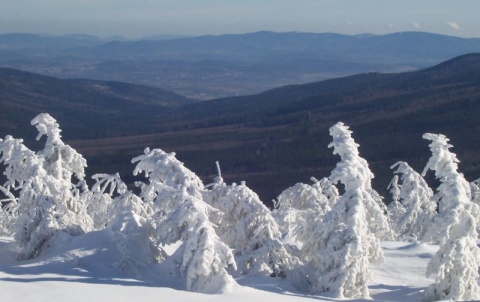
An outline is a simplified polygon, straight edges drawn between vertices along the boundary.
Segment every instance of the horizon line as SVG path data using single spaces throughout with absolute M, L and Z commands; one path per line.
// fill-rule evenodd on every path
M 74 33 L 56 34 L 41 32 L 4 32 L 0 33 L 0 36 L 9 35 L 26 35 L 50 37 L 69 37 L 80 36 L 96 38 L 101 40 L 118 39 L 129 41 L 133 41 L 153 39 L 163 39 L 168 40 L 168 39 L 191 38 L 211 36 L 215 37 L 228 36 L 238 36 L 262 33 L 283 34 L 295 33 L 300 34 L 327 34 L 354 37 L 376 37 L 393 35 L 398 34 L 410 33 L 427 34 L 465 39 L 473 39 L 480 38 L 479 36 L 465 37 L 457 35 L 439 33 L 426 31 L 414 30 L 402 31 L 380 34 L 366 32 L 364 33 L 352 34 L 324 31 L 326 32 L 300 31 L 294 30 L 290 31 L 257 30 L 259 31 L 250 31 L 242 33 L 203 34 L 194 35 L 180 34 L 167 34 L 161 33 L 143 36 L 134 38 L 135 37 L 128 37 L 120 33 L 118 34 L 102 36 L 88 33 Z

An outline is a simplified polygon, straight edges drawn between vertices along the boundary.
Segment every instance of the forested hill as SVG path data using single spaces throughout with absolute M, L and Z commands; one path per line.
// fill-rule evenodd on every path
M 82 78 L 121 81 L 164 88 L 198 100 L 259 93 L 273 88 L 295 83 L 306 83 L 372 71 L 385 73 L 410 71 L 434 65 L 459 55 L 480 51 L 480 38 L 463 38 L 423 32 L 402 32 L 383 35 L 346 35 L 330 33 L 278 32 L 261 31 L 253 33 L 190 37 L 149 37 L 134 41 L 125 40 L 118 37 L 103 39 L 96 37 L 81 35 L 51 36 L 26 34 L 0 34 L 0 66 L 63 78 Z
M 117 82 L 111 82 L 87 80 L 62 80 L 51 77 L 0 67 L 0 135 L 10 134 L 23 137 L 27 131 L 33 130 L 29 125 L 32 118 L 39 113 L 48 112 L 56 118 L 62 126 L 66 138 L 94 138 L 117 135 L 139 134 L 135 127 L 139 127 L 143 131 L 154 121 L 158 112 L 168 110 L 193 101 L 174 93 L 156 88 Z
M 423 170 L 429 155 L 428 143 L 421 138 L 424 132 L 442 133 L 449 136 L 461 161 L 461 169 L 470 180 L 480 177 L 480 125 L 480 54 L 471 54 L 459 57 L 434 67 L 416 72 L 393 74 L 369 73 L 304 85 L 293 85 L 272 90 L 258 95 L 221 99 L 191 104 L 183 107 L 174 114 L 162 117 L 155 135 L 127 138 L 129 148 L 124 149 L 125 161 L 136 152 L 140 153 L 144 146 L 158 147 L 177 152 L 178 157 L 207 182 L 215 174 L 214 161 L 220 160 L 224 177 L 228 182 L 244 180 L 268 202 L 286 188 L 298 182 L 308 182 L 311 176 L 318 177 L 328 176 L 338 160 L 326 146 L 331 140 L 327 129 L 339 120 L 351 126 L 362 155 L 368 160 L 376 176 L 374 184 L 384 195 L 392 174 L 389 167 L 399 160 L 407 161 L 418 170 Z M 86 143 L 85 151 L 94 153 L 109 150 L 109 145 L 122 145 L 122 138 L 111 141 L 96 142 L 76 142 L 76 146 L 80 147 Z
M 62 120 L 55 112 L 49 112 L 59 120 L 70 143 L 89 159 L 89 174 L 96 172 L 121 172 L 128 182 L 132 173 L 131 158 L 142 153 L 145 146 L 176 152 L 178 157 L 207 183 L 214 178 L 216 160 L 220 161 L 223 177 L 228 182 L 246 180 L 248 185 L 267 203 L 284 189 L 298 182 L 308 182 L 311 176 L 318 178 L 328 176 L 339 159 L 327 146 L 331 140 L 327 129 L 340 120 L 350 126 L 362 156 L 366 158 L 376 176 L 374 187 L 386 196 L 386 187 L 392 176 L 389 167 L 399 160 L 407 161 L 417 170 L 423 170 L 429 156 L 428 142 L 421 138 L 424 132 L 443 133 L 449 137 L 461 162 L 460 169 L 470 181 L 480 177 L 480 90 L 480 53 L 461 56 L 436 66 L 416 72 L 392 74 L 369 73 L 309 84 L 287 86 L 256 95 L 190 103 L 181 106 L 155 111 L 154 123 L 147 114 L 141 115 L 132 109 L 125 116 L 136 118 L 127 131 L 132 135 L 94 140 L 71 140 L 86 134 L 78 133 L 68 134 L 68 128 L 77 129 L 71 124 L 83 122 L 76 117 Z M 109 134 L 105 127 L 116 127 L 120 115 L 104 113 L 102 123 L 94 128 L 84 125 L 86 131 Z

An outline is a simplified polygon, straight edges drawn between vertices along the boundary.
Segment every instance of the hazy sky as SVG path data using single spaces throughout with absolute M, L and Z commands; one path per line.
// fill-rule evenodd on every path
M 370 33 L 381 34 L 402 31 L 418 30 L 467 37 L 480 37 L 480 0 L 0 0 L 0 33 L 17 32 L 60 34 L 79 33 L 93 34 L 99 36 L 122 35 L 133 38 L 156 34 L 174 34 L 191 35 L 237 33 L 243 33 L 263 30 L 284 31 L 332 32 L 349 34 Z

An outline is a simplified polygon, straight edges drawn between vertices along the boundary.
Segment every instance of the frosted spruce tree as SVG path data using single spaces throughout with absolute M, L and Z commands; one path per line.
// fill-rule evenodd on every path
M 37 152 L 38 156 L 43 159 L 43 167 L 48 174 L 56 178 L 71 182 L 75 176 L 79 181 L 83 179 L 85 175 L 84 169 L 86 168 L 87 164 L 82 155 L 77 152 L 71 147 L 63 142 L 61 138 L 61 130 L 56 120 L 47 113 L 43 113 L 36 116 L 30 123 L 36 127 L 39 133 L 36 140 L 40 140 L 42 136 L 46 136 L 46 141 L 44 149 Z
M 480 179 L 478 179 L 470 183 L 471 195 L 471 200 L 478 205 L 480 205 Z
M 116 211 L 113 211 L 114 199 L 114 194 L 122 194 L 127 192 L 127 187 L 121 179 L 118 173 L 114 175 L 104 174 L 96 174 L 91 177 L 95 182 L 85 199 L 88 213 L 91 217 L 93 221 L 94 229 L 99 230 L 104 229 Z
M 390 232 L 387 218 L 376 200 L 378 194 L 372 194 L 371 180 L 374 176 L 370 170 L 366 161 L 359 156 L 358 147 L 351 136 L 351 131 L 342 123 L 340 122 L 330 128 L 330 134 L 334 140 L 328 146 L 334 148 L 333 153 L 340 156 L 341 160 L 331 174 L 330 178 L 333 183 L 341 182 L 344 186 L 345 192 L 325 217 L 322 227 L 315 230 L 317 256 L 319 265 L 317 279 L 313 285 L 316 292 L 330 292 L 335 298 L 369 298 L 368 283 L 371 278 L 369 268 L 370 263 L 377 264 L 383 261 L 384 257 L 376 233 L 385 234 Z
M 0 142 L 1 161 L 7 166 L 4 173 L 7 179 L 4 188 L 18 195 L 18 206 L 16 210 L 18 214 L 12 226 L 16 242 L 20 248 L 19 259 L 29 259 L 37 256 L 46 244 L 55 237 L 58 232 L 63 232 L 73 235 L 79 235 L 92 229 L 92 221 L 86 212 L 86 208 L 81 195 L 81 190 L 74 181 L 82 181 L 84 176 L 85 160 L 74 150 L 62 142 L 58 125 L 55 120 L 47 114 L 40 114 L 31 121 L 39 131 L 38 140 L 43 135 L 47 135 L 46 147 L 37 153 L 33 152 L 24 145 L 22 140 L 13 139 L 10 135 Z
M 413 239 L 415 240 L 424 238 L 427 229 L 431 224 L 436 213 L 436 203 L 433 198 L 433 192 L 420 174 L 415 171 L 405 162 L 400 161 L 390 167 L 393 169 L 396 168 L 395 173 L 400 174 L 401 185 L 399 186 L 399 201 L 403 209 L 403 213 L 397 213 L 394 223 L 394 227 L 400 239 Z
M 6 197 L 0 200 L 0 236 L 10 236 L 13 232 L 12 228 L 16 218 L 18 214 L 17 211 L 17 205 L 18 207 L 17 199 L 12 193 L 2 186 L 0 186 L 0 190 Z
M 439 212 L 434 221 L 434 229 L 438 231 L 437 235 L 440 245 L 438 252 L 431 258 L 427 268 L 427 276 L 435 276 L 435 282 L 427 290 L 425 294 L 425 301 L 446 300 L 480 300 L 479 274 L 478 269 L 480 265 L 480 253 L 477 243 L 478 235 L 476 221 L 472 214 L 473 207 L 477 207 L 471 200 L 469 184 L 458 171 L 458 160 L 455 154 L 448 149 L 452 146 L 448 143 L 449 139 L 443 135 L 426 133 L 423 138 L 431 141 L 429 146 L 432 153 L 423 173 L 424 174 L 429 170 L 435 171 L 435 175 L 441 182 L 436 194 L 439 205 Z
M 93 226 L 92 220 L 87 212 L 84 195 L 88 194 L 88 188 L 84 180 L 87 163 L 83 156 L 70 146 L 65 144 L 62 140 L 60 127 L 56 120 L 47 113 L 41 113 L 31 120 L 31 124 L 35 126 L 39 133 L 36 139 L 39 140 L 44 136 L 46 137 L 44 148 L 36 153 L 41 159 L 44 170 L 47 174 L 51 176 L 59 183 L 66 187 L 69 187 L 68 191 L 70 196 L 63 196 L 64 204 L 67 208 L 67 214 L 74 214 L 69 217 L 72 225 L 78 225 L 82 230 L 82 232 L 92 230 Z
M 401 203 L 400 200 L 401 191 L 399 183 L 398 184 L 399 179 L 398 175 L 394 175 L 392 179 L 387 188 L 391 192 L 392 199 L 390 203 L 387 208 L 388 212 L 388 216 L 392 227 L 392 231 L 396 234 L 393 236 L 398 237 L 398 232 L 395 228 L 397 223 L 405 213 L 405 209 Z
M 222 241 L 226 243 L 234 252 L 237 265 L 242 274 L 254 274 L 285 277 L 298 263 L 298 259 L 288 253 L 282 243 L 279 228 L 270 211 L 260 200 L 257 194 L 247 187 L 245 183 L 228 185 L 223 180 L 219 166 L 217 161 L 218 176 L 210 189 L 204 192 L 204 199 L 208 204 L 221 211 L 222 215 L 218 215 L 219 220 L 214 222 L 217 226 L 216 231 Z
M 121 255 L 121 259 L 116 263 L 116 267 L 121 270 L 127 270 L 133 272 L 138 278 L 142 278 L 142 272 L 151 266 L 166 259 L 166 255 L 163 250 L 154 243 L 154 230 L 151 219 L 152 211 L 149 204 L 144 202 L 136 195 L 132 191 L 128 190 L 126 185 L 121 179 L 118 174 L 113 175 L 105 174 L 97 174 L 92 177 L 97 182 L 92 186 L 91 197 L 92 202 L 88 205 L 94 210 L 99 210 L 93 218 L 100 229 L 106 226 L 112 235 L 112 239 Z
M 291 280 L 294 286 L 303 291 L 310 291 L 315 278 L 320 259 L 316 235 L 316 229 L 321 228 L 325 214 L 330 211 L 331 207 L 339 198 L 338 189 L 325 178 L 318 180 L 312 177 L 313 185 L 299 183 L 283 191 L 278 197 L 273 211 L 273 215 L 278 223 L 283 236 L 283 240 L 286 248 L 293 255 L 297 256 L 302 263 L 293 273 Z
M 312 221 L 317 218 L 321 219 L 331 208 L 331 205 L 337 201 L 339 195 L 338 190 L 325 179 L 319 181 L 312 177 L 314 184 L 312 185 L 300 183 L 286 189 L 279 195 L 274 203 L 274 209 L 273 214 L 279 225 L 285 240 L 292 243 L 296 242 L 301 245 L 310 240 L 310 238 L 304 238 L 307 234 L 311 233 Z
M 217 293 L 225 291 L 235 284 L 234 279 L 228 274 L 226 269 L 230 266 L 236 268 L 234 257 L 230 248 L 220 240 L 215 231 L 214 226 L 210 221 L 209 215 L 213 214 L 218 215 L 218 211 L 204 202 L 202 198 L 203 184 L 197 176 L 176 159 L 174 153 L 167 153 L 159 149 L 150 150 L 147 148 L 144 155 L 135 158 L 131 161 L 137 164 L 133 174 L 144 173 L 149 182 L 141 184 L 141 196 L 144 201 L 152 203 L 155 213 L 153 217 L 156 225 L 156 243 L 166 245 L 181 241 L 181 245 L 173 256 L 176 260 L 177 273 L 185 280 L 187 290 L 209 293 Z

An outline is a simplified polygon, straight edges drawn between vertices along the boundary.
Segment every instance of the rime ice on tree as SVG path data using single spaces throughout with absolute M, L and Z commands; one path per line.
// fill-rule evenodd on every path
M 55 120 L 47 114 L 41 114 L 32 120 L 32 125 L 36 125 L 39 132 L 37 139 L 46 134 L 47 138 L 44 150 L 35 153 L 23 145 L 23 141 L 14 139 L 9 136 L 0 141 L 1 161 L 7 166 L 4 173 L 7 178 L 5 188 L 19 191 L 18 206 L 18 215 L 13 227 L 15 235 L 15 239 L 21 250 L 19 258 L 28 259 L 35 257 L 41 252 L 44 245 L 60 231 L 73 235 L 81 234 L 92 229 L 92 221 L 86 211 L 85 205 L 81 196 L 82 192 L 72 182 L 73 176 L 82 181 L 86 162 L 81 155 L 61 140 L 60 130 Z
M 141 197 L 147 202 L 153 202 L 156 211 L 154 219 L 157 226 L 156 235 L 160 244 L 171 244 L 181 240 L 182 244 L 173 256 L 178 258 L 177 266 L 179 275 L 185 279 L 187 290 L 211 293 L 216 293 L 228 290 L 235 282 L 225 269 L 229 266 L 236 266 L 233 255 L 230 249 L 215 233 L 214 226 L 209 219 L 209 214 L 217 211 L 202 200 L 202 193 L 204 186 L 200 179 L 175 158 L 175 153 L 167 153 L 159 149 L 150 150 L 147 148 L 144 155 L 135 158 L 131 161 L 136 164 L 134 174 L 144 172 L 149 182 L 141 185 L 142 191 Z
M 327 179 L 317 180 L 313 178 L 314 185 L 298 183 L 291 187 L 286 189 L 278 196 L 273 213 L 276 220 L 277 220 L 283 235 L 287 240 L 292 239 L 302 245 L 310 241 L 312 222 L 316 219 L 322 219 L 325 214 L 330 210 L 332 205 L 338 200 L 338 192 L 334 186 L 329 183 Z M 330 195 L 326 196 L 324 192 Z
M 334 140 L 328 146 L 334 148 L 333 153 L 340 155 L 341 160 L 331 174 L 330 178 L 333 183 L 341 182 L 345 188 L 345 192 L 327 215 L 321 228 L 316 229 L 317 247 L 319 255 L 318 279 L 314 285 L 317 292 L 329 292 L 339 298 L 369 298 L 368 283 L 370 279 L 369 264 L 383 262 L 383 253 L 380 248 L 379 241 L 374 232 L 389 233 L 389 227 L 387 219 L 378 203 L 371 187 L 371 182 L 373 175 L 364 159 L 359 156 L 358 147 L 351 136 L 351 132 L 344 124 L 340 122 L 330 128 L 330 134 Z
M 478 235 L 476 221 L 472 214 L 473 207 L 477 206 L 471 201 L 469 184 L 458 171 L 458 160 L 455 154 L 448 150 L 452 146 L 448 143 L 449 139 L 443 135 L 426 133 L 423 138 L 431 141 L 429 146 L 432 153 L 423 173 L 425 174 L 429 169 L 435 171 L 435 175 L 442 182 L 437 190 L 437 200 L 439 200 L 439 212 L 435 219 L 435 229 L 439 231 L 440 248 L 430 261 L 427 268 L 427 276 L 435 276 L 435 282 L 426 291 L 425 300 L 429 301 L 440 300 L 480 300 L 480 288 L 478 284 L 479 274 L 478 269 L 480 265 L 480 253 L 477 243 Z
M 286 189 L 278 196 L 273 214 L 279 225 L 282 233 L 285 246 L 290 253 L 298 257 L 302 264 L 293 272 L 291 280 L 295 287 L 300 290 L 307 291 L 311 290 L 311 284 L 315 282 L 315 278 L 318 267 L 318 263 L 321 257 L 318 250 L 317 234 L 316 230 L 322 227 L 322 222 L 326 213 L 331 210 L 331 206 L 338 200 L 338 190 L 326 179 L 317 180 L 313 177 L 314 185 L 298 183 L 292 187 Z
M 217 227 L 217 233 L 222 241 L 235 251 L 235 255 L 240 271 L 244 274 L 254 274 L 284 276 L 298 264 L 298 259 L 290 255 L 282 244 L 279 228 L 270 211 L 260 200 L 257 194 L 247 187 L 243 181 L 240 185 L 234 183 L 230 186 L 224 183 L 221 177 L 220 170 L 217 162 L 219 174 L 211 189 L 205 192 L 205 201 L 223 213 L 215 223 Z
M 398 189 L 398 197 L 402 211 L 392 213 L 396 217 L 393 220 L 399 238 L 406 239 L 410 238 L 419 239 L 424 238 L 426 232 L 436 214 L 436 204 L 433 198 L 433 193 L 426 182 L 420 174 L 415 171 L 405 162 L 400 161 L 390 167 L 396 169 L 395 173 L 400 174 L 401 185 L 396 186 Z M 393 178 L 398 177 L 396 174 Z
M 397 223 L 400 218 L 405 214 L 405 209 L 400 202 L 401 189 L 401 185 L 398 183 L 399 179 L 398 175 L 394 175 L 392 179 L 387 188 L 391 192 L 392 199 L 390 203 L 387 208 L 388 210 L 388 215 L 392 228 L 395 233 L 395 236 L 398 236 L 398 232 L 394 227 Z
M 165 254 L 162 249 L 155 245 L 153 241 L 153 228 L 151 218 L 150 204 L 144 202 L 136 195 L 127 189 L 126 185 L 120 178 L 118 174 L 113 175 L 103 174 L 97 174 L 93 176 L 96 181 L 92 188 L 92 192 L 91 197 L 92 201 L 89 205 L 101 212 L 96 215 L 94 220 L 101 226 L 105 223 L 112 234 L 112 239 L 115 243 L 121 255 L 121 259 L 116 263 L 116 267 L 122 270 L 129 270 L 134 272 L 141 279 L 143 270 L 165 259 Z

